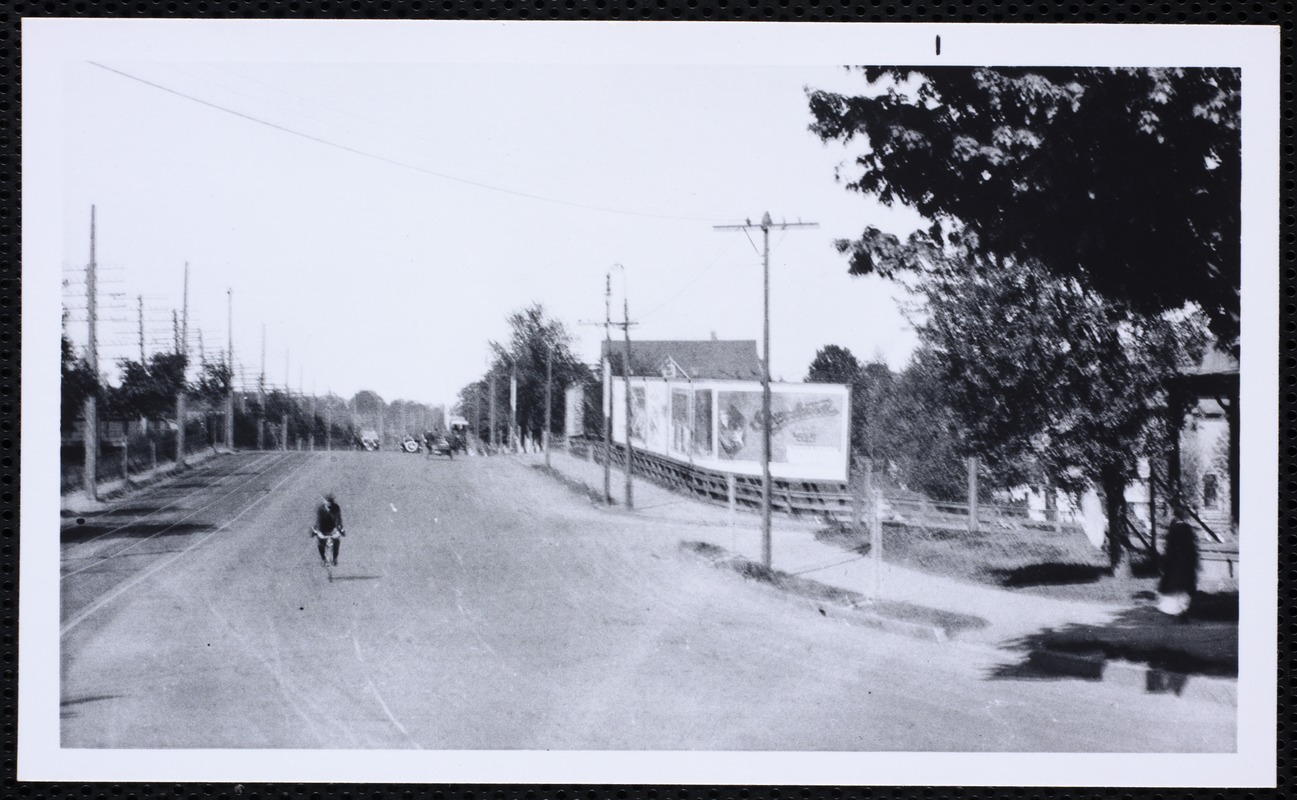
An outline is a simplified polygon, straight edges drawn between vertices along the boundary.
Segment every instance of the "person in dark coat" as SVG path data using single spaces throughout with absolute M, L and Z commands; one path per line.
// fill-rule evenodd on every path
M 1158 588 L 1159 597 L 1158 608 L 1165 613 L 1180 617 L 1187 613 L 1197 586 L 1199 557 L 1196 534 L 1191 526 L 1181 519 L 1175 519 L 1169 527 L 1166 536 L 1164 553 L 1161 560 L 1162 574 Z

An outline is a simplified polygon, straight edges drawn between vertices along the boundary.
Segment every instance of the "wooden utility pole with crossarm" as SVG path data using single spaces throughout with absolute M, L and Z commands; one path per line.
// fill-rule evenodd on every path
M 791 223 L 786 222 L 774 223 L 767 211 L 757 225 L 748 220 L 743 225 L 726 225 L 714 226 L 715 230 L 746 232 L 753 229 L 761 229 L 763 236 L 764 316 L 763 341 L 762 410 L 762 532 L 763 563 L 769 569 L 772 563 L 771 522 L 771 487 L 770 464 L 771 442 L 770 337 L 770 304 L 769 233 L 771 229 L 818 228 L 818 223 L 797 222 Z

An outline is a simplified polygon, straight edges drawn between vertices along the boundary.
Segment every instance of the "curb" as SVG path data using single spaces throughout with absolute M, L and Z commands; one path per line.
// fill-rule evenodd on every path
M 1109 660 L 1102 652 L 1072 653 L 1049 650 L 1034 650 L 1027 655 L 1027 663 L 1048 675 L 1100 682 L 1145 694 L 1164 694 L 1236 707 L 1238 700 L 1236 680 L 1176 672 L 1122 660 Z
M 758 584 L 782 596 L 799 598 L 806 601 L 825 618 L 839 620 L 848 624 L 880 630 L 885 632 L 938 643 L 952 641 L 949 632 L 942 626 L 899 619 L 878 614 L 869 609 L 869 600 L 850 600 L 846 603 L 823 598 L 810 597 L 788 588 L 765 582 Z M 735 558 L 725 558 L 722 548 L 716 548 L 717 552 L 709 554 L 683 547 L 683 549 L 717 569 L 726 568 L 733 570 Z
M 940 626 L 912 622 L 886 617 L 876 614 L 857 604 L 848 607 L 853 613 L 841 617 L 849 623 L 874 628 L 890 633 L 941 643 L 949 642 L 952 638 L 946 629 Z

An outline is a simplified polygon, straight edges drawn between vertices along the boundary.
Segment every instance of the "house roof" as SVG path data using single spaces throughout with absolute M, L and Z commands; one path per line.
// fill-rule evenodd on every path
M 631 356 L 631 374 L 638 376 L 664 376 L 673 367 L 685 377 L 696 380 L 707 379 L 758 380 L 762 377 L 762 362 L 758 356 L 756 342 L 752 340 L 708 340 L 686 341 L 632 341 L 630 346 Z M 618 342 L 611 342 L 612 370 L 616 375 L 623 375 L 621 365 L 625 345 Z M 604 356 L 609 352 L 606 341 L 600 350 Z

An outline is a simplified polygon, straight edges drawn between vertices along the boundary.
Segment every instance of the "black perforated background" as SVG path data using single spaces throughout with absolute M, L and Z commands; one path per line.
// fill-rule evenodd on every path
M 1290 729 L 1297 717 L 1288 703 L 1292 685 L 1289 651 L 1292 612 L 1297 608 L 1292 554 L 1297 545 L 1297 286 L 1297 228 L 1294 224 L 1293 51 L 1294 2 L 1017 2 L 1002 0 L 859 0 L 855 2 L 771 0 L 491 0 L 334 1 L 290 2 L 111 0 L 107 2 L 0 2 L 0 481 L 0 571 L 0 651 L 3 655 L 3 726 L 0 730 L 3 766 L 3 797 L 91 800 L 295 800 L 394 798 L 413 800 L 790 800 L 908 797 L 991 798 L 1101 798 L 1255 797 L 1285 794 L 1291 782 Z M 30 784 L 16 781 L 19 439 L 20 413 L 20 246 L 21 213 L 20 20 L 25 17 L 279 18 L 284 19 L 361 18 L 417 19 L 694 20 L 888 22 L 1062 22 L 1280 25 L 1282 29 L 1281 280 L 1278 303 L 1281 316 L 1280 387 L 1279 629 L 1277 792 L 1022 788 L 977 789 L 941 788 L 595 786 L 487 786 L 144 784 Z

